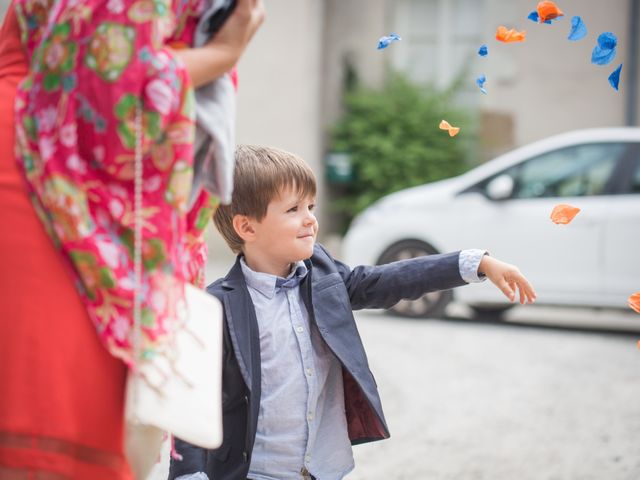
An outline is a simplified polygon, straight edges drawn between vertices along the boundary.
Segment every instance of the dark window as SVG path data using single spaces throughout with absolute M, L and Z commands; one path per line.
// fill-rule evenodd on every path
M 612 172 L 627 150 L 629 144 L 621 143 L 600 143 L 573 146 L 560 149 L 532 158 L 499 173 L 466 191 L 478 191 L 486 193 L 486 188 L 492 179 L 505 174 L 512 177 L 514 181 L 514 188 L 511 197 L 520 199 L 603 195 L 607 193 L 607 187 L 611 179 Z

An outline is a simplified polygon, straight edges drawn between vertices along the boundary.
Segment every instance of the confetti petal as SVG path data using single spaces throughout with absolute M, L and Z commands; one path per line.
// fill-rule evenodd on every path
M 574 16 L 571 20 L 571 29 L 569 34 L 568 39 L 572 41 L 576 41 L 580 40 L 586 36 L 588 32 L 586 27 L 580 16 Z
M 486 44 L 482 44 L 484 45 L 481 45 L 478 51 L 478 55 L 484 57 L 488 55 L 488 48 Z
M 532 21 L 536 23 L 540 23 L 551 24 L 552 22 L 553 21 L 549 19 L 543 22 L 540 22 L 539 17 L 539 15 L 537 11 L 532 11 L 528 16 L 527 18 Z
M 559 204 L 554 207 L 551 213 L 550 217 L 553 223 L 558 224 L 567 224 L 571 222 L 576 215 L 580 212 L 580 208 L 574 207 L 570 205 L 566 204 Z
M 618 91 L 620 76 L 621 71 L 622 67 L 622 63 L 609 75 L 608 80 L 610 85 L 617 91 Z
M 476 79 L 476 83 L 480 89 L 480 90 L 483 94 L 487 94 L 487 92 L 485 88 L 484 89 L 484 84 L 486 81 L 486 76 L 483 74 Z
M 640 313 L 640 291 L 631 295 L 628 299 L 628 306 L 632 309 L 638 313 Z
M 607 49 L 608 50 L 617 48 L 617 39 L 616 35 L 611 32 L 605 32 L 600 34 L 597 40 L 599 46 L 603 49 Z
M 496 33 L 496 40 L 506 43 L 521 42 L 525 41 L 526 33 L 525 31 L 518 31 L 514 29 L 508 29 L 504 26 L 499 26 Z
M 394 33 L 389 34 L 391 35 L 381 37 L 378 42 L 378 46 L 377 47 L 378 50 L 387 48 L 391 43 L 397 41 L 401 40 L 400 36 Z
M 538 3 L 537 8 L 537 12 L 539 16 L 539 23 L 550 23 L 551 20 L 554 20 L 564 16 L 564 13 L 558 8 L 556 4 L 552 1 L 545 0 Z
M 605 65 L 610 63 L 614 59 L 616 55 L 616 49 L 610 50 L 603 50 L 596 46 L 592 52 L 592 56 L 591 63 L 599 65 Z
M 439 125 L 439 128 L 443 130 L 447 130 L 449 134 L 450 138 L 455 136 L 459 133 L 460 129 L 459 127 L 455 127 L 449 124 L 446 120 L 442 120 Z
M 532 11 L 528 16 L 527 18 L 532 21 L 536 23 L 538 23 L 539 19 L 539 16 L 537 11 Z
M 597 41 L 598 45 L 593 49 L 592 54 L 591 62 L 598 65 L 605 65 L 611 62 L 616 57 L 617 38 L 612 32 L 605 32 L 600 34 Z

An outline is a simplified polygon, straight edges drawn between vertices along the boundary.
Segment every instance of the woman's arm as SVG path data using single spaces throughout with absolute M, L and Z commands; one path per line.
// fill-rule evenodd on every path
M 193 87 L 196 88 L 217 78 L 232 69 L 236 64 L 253 36 L 264 20 L 265 14 L 263 0 L 238 0 L 233 12 L 220 29 L 208 43 L 201 47 L 174 51 L 175 55 L 181 60 L 189 74 Z

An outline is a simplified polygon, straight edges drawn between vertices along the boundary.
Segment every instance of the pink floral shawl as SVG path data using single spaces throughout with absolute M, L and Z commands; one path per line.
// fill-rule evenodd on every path
M 130 333 L 133 314 L 133 211 L 134 121 L 136 106 L 141 102 L 143 113 L 143 239 L 143 356 L 157 352 L 173 327 L 177 302 L 183 297 L 185 281 L 203 286 L 206 255 L 203 231 L 217 203 L 204 191 L 190 211 L 186 204 L 191 186 L 194 130 L 194 96 L 184 67 L 166 46 L 170 42 L 190 43 L 201 2 L 190 0 L 15 0 L 24 45 L 30 62 L 29 74 L 19 88 L 16 104 L 17 156 L 37 211 L 61 254 L 68 260 L 97 333 L 112 354 L 132 363 Z

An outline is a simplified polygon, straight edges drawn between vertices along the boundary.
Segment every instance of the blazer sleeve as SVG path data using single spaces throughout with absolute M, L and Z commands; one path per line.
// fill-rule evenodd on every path
M 390 308 L 399 301 L 405 299 L 414 300 L 429 292 L 444 290 L 467 284 L 461 277 L 459 267 L 459 252 L 423 256 L 376 266 L 358 266 L 352 269 L 340 261 L 332 259 L 348 291 L 352 309 L 356 310 L 367 308 Z

